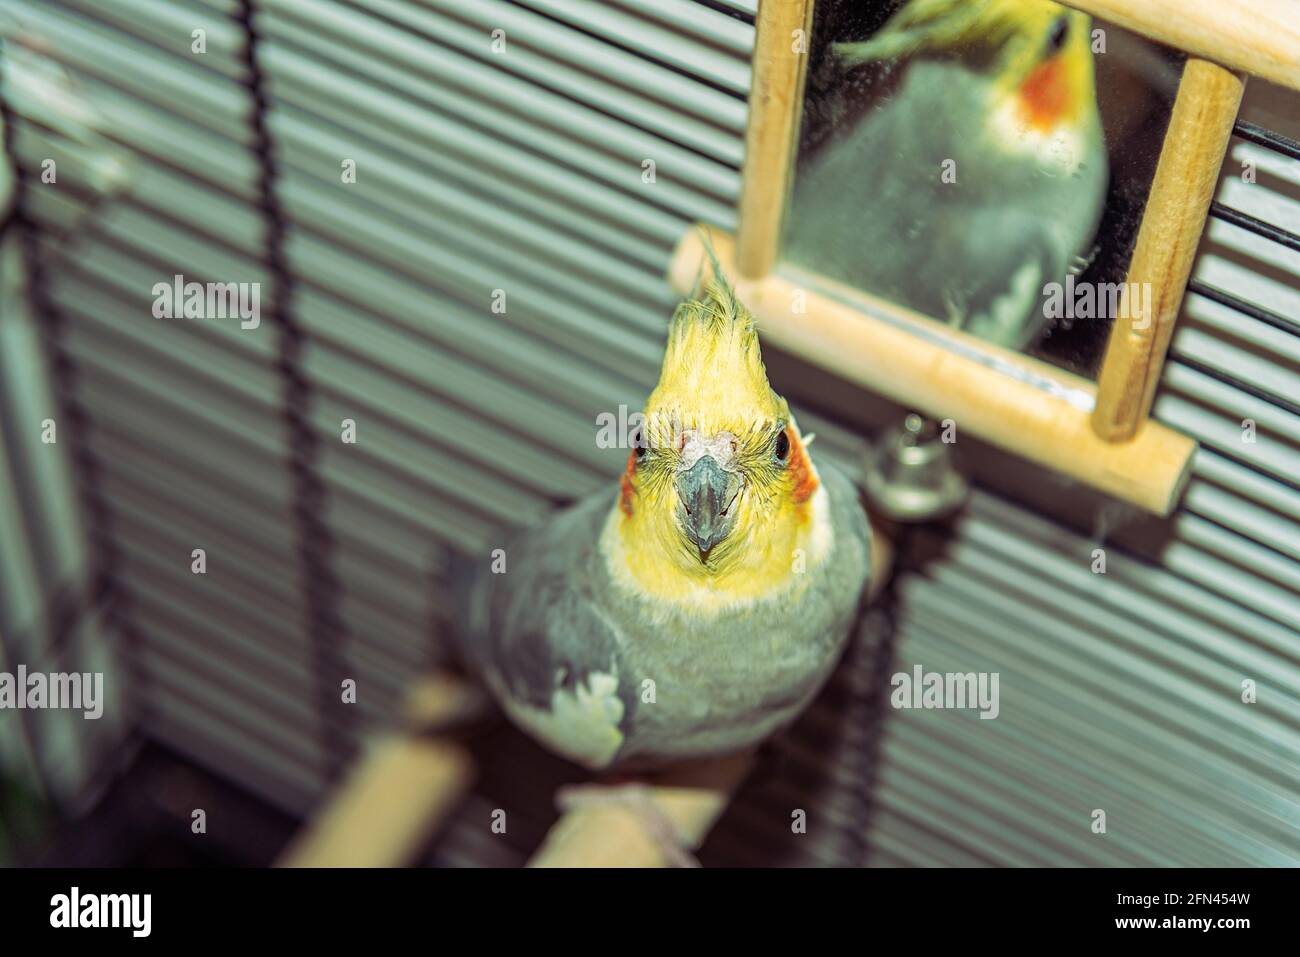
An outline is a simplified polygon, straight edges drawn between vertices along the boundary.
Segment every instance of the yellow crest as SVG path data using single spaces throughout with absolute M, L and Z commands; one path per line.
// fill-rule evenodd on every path
M 725 430 L 737 433 L 788 419 L 788 404 L 769 387 L 754 318 L 736 296 L 706 239 L 712 270 L 698 295 L 681 303 L 672 317 L 660 380 L 647 402 L 646 414 L 649 443 L 669 438 L 668 428 L 686 426 L 712 434 Z

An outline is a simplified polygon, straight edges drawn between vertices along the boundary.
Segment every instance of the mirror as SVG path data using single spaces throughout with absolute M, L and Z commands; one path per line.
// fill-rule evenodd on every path
M 1069 371 L 1095 379 L 1115 317 L 1126 313 L 1140 322 L 1150 305 L 1150 286 L 1124 291 L 1127 270 L 1181 75 L 1185 55 L 1047 0 L 816 0 L 794 176 L 786 207 L 778 269 L 788 265 L 832 295 L 848 287 L 894 303 L 988 343 L 1039 358 Z

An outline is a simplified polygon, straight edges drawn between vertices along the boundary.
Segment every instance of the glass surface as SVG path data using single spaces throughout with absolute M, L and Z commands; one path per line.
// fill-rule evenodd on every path
M 796 172 L 785 216 L 781 260 L 806 272 L 880 296 L 990 342 L 1036 356 L 1094 378 L 1121 303 L 1141 322 L 1150 288 L 1134 287 L 1128 300 L 1120 295 L 1181 73 L 1182 55 L 1047 0 L 816 0 Z

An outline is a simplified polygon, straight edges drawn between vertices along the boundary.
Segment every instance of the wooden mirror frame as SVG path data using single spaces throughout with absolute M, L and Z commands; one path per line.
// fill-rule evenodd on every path
M 818 278 L 814 290 L 793 267 L 778 266 L 781 228 L 795 162 L 814 0 L 760 0 L 737 237 L 709 229 L 722 264 L 768 340 L 867 389 L 938 418 L 950 418 L 974 435 L 1161 516 L 1172 512 L 1188 479 L 1195 440 L 1148 417 L 1249 73 L 1300 90 L 1300 22 L 1293 0 L 1062 0 L 1058 1 L 1188 54 L 1125 281 L 1152 285 L 1152 315 L 1146 324 L 1116 319 L 1096 382 L 1024 354 L 998 347 L 870 294 Z M 692 226 L 680 240 L 668 273 L 671 284 L 682 295 L 691 291 L 703 258 L 701 230 Z

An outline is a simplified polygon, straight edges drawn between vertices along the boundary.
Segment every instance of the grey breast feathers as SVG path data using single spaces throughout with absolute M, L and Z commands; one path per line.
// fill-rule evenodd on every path
M 622 669 L 619 628 L 604 609 L 609 598 L 601 595 L 599 539 L 615 495 L 604 490 L 522 534 L 504 547 L 504 568 L 494 571 L 486 557 L 467 579 L 466 612 L 459 637 L 464 656 L 483 677 L 513 720 L 571 759 L 595 768 L 608 764 L 620 746 L 636 704 L 634 689 L 617 681 Z

